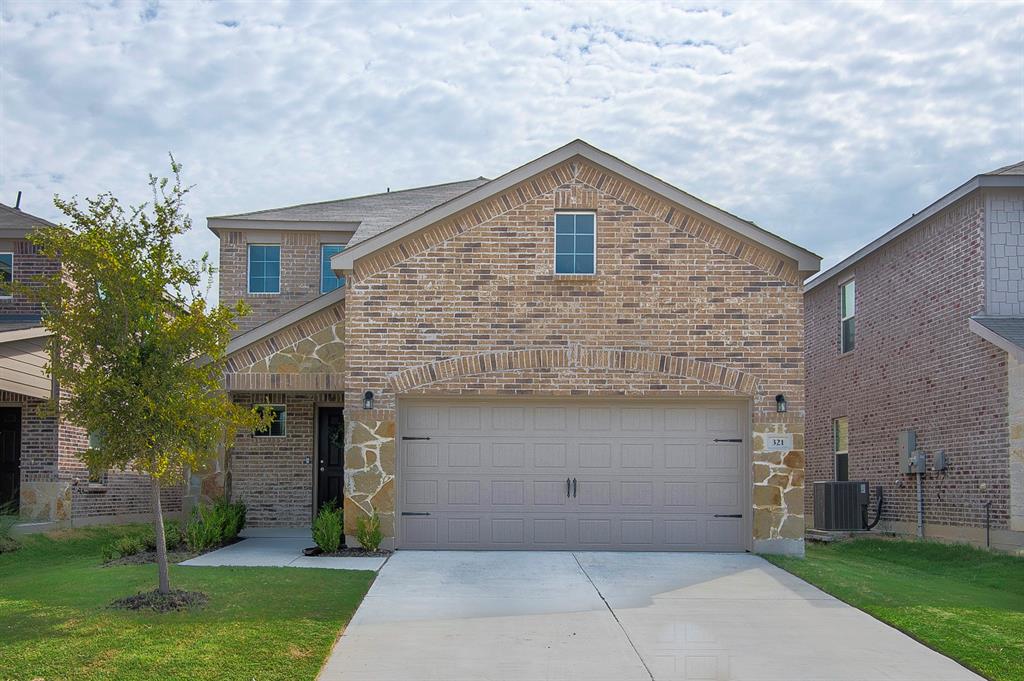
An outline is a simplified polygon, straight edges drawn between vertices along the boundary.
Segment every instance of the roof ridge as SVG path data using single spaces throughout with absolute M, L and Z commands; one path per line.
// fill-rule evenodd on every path
M 380 192 L 320 201 L 288 205 L 248 212 L 224 215 L 210 216 L 212 218 L 227 218 L 248 217 L 273 212 L 297 208 L 315 206 L 355 200 L 410 192 L 478 181 L 478 180 L 489 181 L 487 177 L 479 176 L 479 177 L 408 188 L 399 190 Z
M 1020 168 L 1024 169 L 1024 159 L 993 170 L 981 174 L 984 175 L 997 175 L 1004 174 L 1004 170 L 1005 171 L 1012 169 Z

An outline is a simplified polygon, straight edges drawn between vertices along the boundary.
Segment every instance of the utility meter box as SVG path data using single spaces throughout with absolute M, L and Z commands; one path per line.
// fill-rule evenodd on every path
M 910 474 L 916 472 L 913 468 L 914 464 L 914 458 L 917 449 L 916 434 L 914 430 L 905 430 L 900 432 L 898 436 L 899 458 L 900 471 L 905 474 Z
M 948 463 L 944 449 L 941 449 L 934 453 L 933 471 L 945 471 L 948 467 Z
M 919 450 L 914 452 L 911 458 L 910 472 L 915 474 L 919 473 L 923 474 L 927 474 L 927 456 L 925 452 Z

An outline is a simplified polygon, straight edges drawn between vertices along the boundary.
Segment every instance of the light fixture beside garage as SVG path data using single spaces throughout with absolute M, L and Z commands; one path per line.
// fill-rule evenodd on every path
M 787 410 L 786 397 L 782 394 L 777 394 L 775 397 L 777 413 L 785 413 Z
M 374 406 L 374 395 L 373 391 L 368 390 L 364 393 L 363 400 L 363 410 L 372 410 Z

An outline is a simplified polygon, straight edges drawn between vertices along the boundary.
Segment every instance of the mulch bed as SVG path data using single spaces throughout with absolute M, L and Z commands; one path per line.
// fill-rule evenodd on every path
M 157 612 L 167 612 L 197 609 L 206 605 L 209 601 L 209 596 L 200 592 L 192 592 L 181 590 L 172 590 L 166 594 L 162 594 L 157 590 L 147 592 L 141 592 L 135 595 L 117 600 L 110 604 L 110 608 L 133 610 L 149 610 Z
M 155 563 L 157 555 L 155 551 L 147 551 L 140 553 L 121 557 L 102 563 L 103 567 L 126 565 L 137 565 Z M 174 564 L 196 557 L 201 554 L 188 551 L 176 551 L 172 550 L 167 552 L 168 562 Z
M 393 552 L 388 550 L 379 550 L 371 552 L 362 548 L 350 547 L 341 547 L 338 551 L 327 553 L 321 551 L 315 547 L 312 549 L 305 549 L 304 554 L 308 556 L 333 557 L 386 557 L 392 555 Z

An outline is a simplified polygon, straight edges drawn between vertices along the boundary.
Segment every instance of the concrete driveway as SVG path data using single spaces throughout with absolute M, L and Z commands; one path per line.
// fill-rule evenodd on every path
M 531 552 L 403 552 L 398 552 L 387 562 L 332 654 L 320 677 L 330 681 L 589 680 L 841 681 L 845 680 L 954 681 L 981 679 L 954 662 L 757 557 L 743 554 L 670 554 Z

